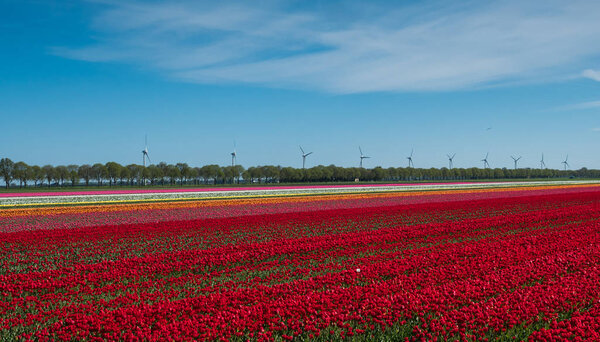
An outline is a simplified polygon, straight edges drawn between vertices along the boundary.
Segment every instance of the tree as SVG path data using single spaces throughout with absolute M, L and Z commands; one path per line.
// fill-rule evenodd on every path
M 169 164 L 167 168 L 167 172 L 166 175 L 169 179 L 171 185 L 174 185 L 177 179 L 181 177 L 181 173 L 179 169 L 175 165 Z
M 226 182 L 229 182 L 234 183 L 235 179 L 235 167 L 233 166 L 227 166 L 222 168 L 225 177 L 228 181 Z
M 179 170 L 179 175 L 180 183 L 182 186 L 187 179 L 187 177 L 189 174 L 190 167 L 189 166 L 187 163 L 177 163 L 176 166 Z
M 249 167 L 247 171 L 247 175 L 251 183 L 254 183 L 255 180 L 258 180 L 259 184 L 261 180 L 262 171 L 261 173 L 261 168 L 257 167 Z
M 20 162 L 15 163 L 13 167 L 13 178 L 19 180 L 19 186 L 20 188 L 27 185 L 27 179 L 29 178 L 30 168 L 25 162 L 20 161 Z
M 279 171 L 280 167 L 273 166 L 269 165 L 265 166 L 258 167 L 261 169 L 262 176 L 265 178 L 265 182 L 278 182 L 279 175 Z
M 107 162 L 105 166 L 107 171 L 107 175 L 109 179 L 109 186 L 111 186 L 114 184 L 116 184 L 117 180 L 120 176 L 120 174 L 122 166 L 119 164 L 115 162 Z
M 122 166 L 121 165 L 121 169 L 119 175 L 120 184 L 123 185 L 125 179 L 129 179 L 130 177 L 130 172 L 129 168 Z
M 140 176 L 141 180 L 139 181 L 138 182 L 143 185 L 146 185 L 146 179 L 151 179 L 151 184 L 154 184 L 155 180 L 153 179 L 152 178 L 152 174 L 153 176 L 152 170 L 147 167 L 145 167 L 141 166 L 140 170 L 141 170 Z M 154 168 L 159 172 L 161 171 L 154 167 Z
M 198 170 L 195 168 L 190 167 L 185 171 L 185 175 L 184 175 L 187 180 L 194 180 L 194 184 L 196 184 L 198 176 Z
M 379 166 L 378 166 L 374 168 L 373 171 L 374 180 L 379 181 L 384 179 L 385 177 L 386 179 L 387 174 L 386 170 Z
M 89 182 L 92 177 L 93 179 L 93 173 L 92 168 L 89 164 L 85 164 L 80 166 L 79 167 L 77 172 L 79 177 L 79 178 L 83 179 L 85 182 L 86 187 L 89 186 Z
M 209 180 L 213 179 L 213 184 L 217 184 L 219 178 L 221 178 L 225 176 L 222 169 L 217 165 L 211 164 L 213 165 L 206 165 L 201 168 L 200 169 L 199 173 L 206 183 L 208 184 Z
M 64 181 L 69 178 L 69 172 L 66 166 L 57 166 L 55 169 L 54 179 L 58 182 L 60 186 L 64 186 Z
M 198 173 L 198 169 L 194 167 L 190 167 L 190 170 L 187 175 L 188 179 L 193 179 L 194 181 L 194 185 L 196 185 L 200 184 L 199 174 Z
M 234 168 L 233 172 L 236 179 L 237 179 L 237 183 L 239 184 L 240 180 L 240 176 L 242 175 L 245 170 L 243 166 L 241 165 L 235 165 Z
M 164 162 L 160 162 L 157 166 L 161 171 L 161 185 L 164 185 L 165 179 L 168 175 L 168 173 L 169 165 Z
M 106 178 L 108 172 L 106 168 L 103 164 L 99 163 L 97 163 L 92 166 L 92 173 L 94 177 L 97 181 L 97 185 L 100 186 L 102 185 L 102 180 Z
M 164 174 L 162 170 L 158 166 L 154 165 L 151 165 L 143 169 L 142 173 L 143 175 L 143 179 L 150 179 L 152 185 L 153 185 L 157 184 L 159 179 L 162 181 L 164 178 Z
M 41 167 L 36 165 L 35 165 L 31 167 L 31 178 L 34 182 L 34 186 L 38 187 L 38 184 L 42 185 L 44 178 L 44 173 Z
M 142 170 L 143 166 L 137 165 L 135 164 L 131 164 L 126 166 L 126 167 L 128 171 L 127 175 L 129 186 L 133 185 L 133 184 L 136 179 L 140 179 L 142 176 Z M 137 182 L 140 184 L 143 182 Z
M 67 166 L 68 176 L 68 178 L 71 182 L 71 186 L 75 186 L 78 183 L 79 179 L 78 170 L 78 166 L 73 164 L 71 164 Z
M 14 168 L 14 162 L 8 158 L 2 158 L 0 161 L 0 174 L 4 180 L 5 182 L 5 187 L 8 189 L 13 176 Z
M 296 182 L 300 181 L 302 177 L 301 172 L 297 169 L 290 167 L 285 167 L 281 169 L 280 174 L 280 178 L 282 182 Z M 249 173 L 247 176 L 249 177 L 250 175 Z M 246 178 L 245 174 L 244 178 Z
M 52 179 L 54 179 L 54 175 L 55 171 L 54 167 L 51 165 L 46 165 L 42 167 L 42 171 L 44 175 L 44 177 L 47 181 L 48 183 L 48 187 L 50 187 L 52 183 Z

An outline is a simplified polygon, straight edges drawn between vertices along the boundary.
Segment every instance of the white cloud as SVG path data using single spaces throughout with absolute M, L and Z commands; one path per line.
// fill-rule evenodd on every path
M 247 2 L 132 2 L 122 1 L 110 3 L 95 18 L 92 27 L 99 38 L 96 45 L 82 47 L 56 48 L 54 53 L 70 58 L 92 61 L 125 62 L 152 68 L 171 77 L 197 83 L 247 83 L 271 86 L 312 89 L 337 93 L 384 91 L 429 91 L 466 89 L 527 82 L 541 82 L 570 77 L 586 67 L 587 62 L 600 55 L 600 48 L 598 44 L 600 1 L 549 1 L 533 3 L 509 0 L 491 3 L 473 2 L 468 5 L 450 7 L 442 3 L 392 8 L 374 4 L 362 7 L 353 3 L 343 2 L 347 8 L 334 10 L 305 8 L 299 9 L 282 4 L 260 7 Z M 585 70 L 583 76 L 593 78 L 598 77 L 598 71 Z
M 579 109 L 580 108 L 582 109 L 593 108 L 600 108 L 600 101 L 591 101 L 589 102 L 585 102 L 577 105 Z
M 557 108 L 557 110 L 562 110 L 560 111 L 569 110 L 583 110 L 587 109 L 600 108 L 600 101 L 591 101 L 587 102 L 584 102 L 570 105 Z
M 582 76 L 600 82 L 600 71 L 593 70 L 591 69 L 587 69 L 582 72 Z

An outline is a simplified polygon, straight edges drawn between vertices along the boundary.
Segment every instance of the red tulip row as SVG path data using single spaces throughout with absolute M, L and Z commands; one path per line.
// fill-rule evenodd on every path
M 146 253 L 151 249 L 162 248 L 167 245 L 172 249 L 205 249 L 227 244 L 277 238 L 295 238 L 310 235 L 325 235 L 356 230 L 375 229 L 387 225 L 411 225 L 428 222 L 460 221 L 469 218 L 488 217 L 520 212 L 573 205 L 575 203 L 591 203 L 597 198 L 594 192 L 556 196 L 531 196 L 518 199 L 474 200 L 467 202 L 428 203 L 385 207 L 363 208 L 360 212 L 373 214 L 369 216 L 357 215 L 352 225 L 347 224 L 346 215 L 355 209 L 299 212 L 275 215 L 266 214 L 223 219 L 213 219 L 161 222 L 142 224 L 89 227 L 74 229 L 55 229 L 49 232 L 39 231 L 0 234 L 3 243 L 0 247 L 0 258 L 6 269 L 15 272 L 41 271 L 49 268 L 66 267 L 81 263 L 130 257 Z M 374 223 L 373 215 L 381 216 L 382 224 Z M 107 247 L 98 254 L 98 245 Z M 173 220 L 179 218 L 173 214 Z
M 0 234 L 2 262 L 0 277 L 0 338 L 64 339 L 185 340 L 247 340 L 380 338 L 389 340 L 453 338 L 470 340 L 491 339 L 550 339 L 555 336 L 593 338 L 599 329 L 600 262 L 600 191 L 527 197 L 340 209 L 81 228 L 31 231 Z

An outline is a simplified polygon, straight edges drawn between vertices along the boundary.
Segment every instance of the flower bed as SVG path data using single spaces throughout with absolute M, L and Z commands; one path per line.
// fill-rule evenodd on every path
M 311 201 L 314 210 L 302 210 L 301 202 L 287 202 L 297 209 L 280 212 L 270 210 L 285 203 L 275 201 L 255 204 L 252 215 L 235 213 L 236 205 L 215 206 L 232 215 L 212 218 L 173 216 L 166 221 L 48 229 L 0 233 L 0 294 L 0 339 L 123 340 L 268 340 L 309 339 L 325 341 L 348 339 L 409 340 L 464 339 L 537 340 L 553 336 L 598 339 L 600 328 L 600 267 L 600 191 L 595 187 L 574 187 L 534 192 L 520 191 L 520 196 L 487 197 L 495 192 L 473 192 L 482 196 L 443 194 L 435 201 L 392 202 L 393 197 L 371 194 L 346 202 L 341 198 L 327 202 Z M 162 213 L 177 213 L 178 208 L 169 208 Z M 429 198 L 425 195 L 404 198 Z

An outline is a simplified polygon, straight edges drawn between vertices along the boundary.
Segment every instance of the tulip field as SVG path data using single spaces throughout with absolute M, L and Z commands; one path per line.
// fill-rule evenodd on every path
M 296 194 L 201 199 L 148 201 L 98 204 L 43 204 L 19 202 L 0 208 L 0 340 L 143 340 L 316 341 L 529 340 L 533 341 L 600 340 L 600 184 L 527 184 L 516 187 L 450 188 L 368 192 Z

